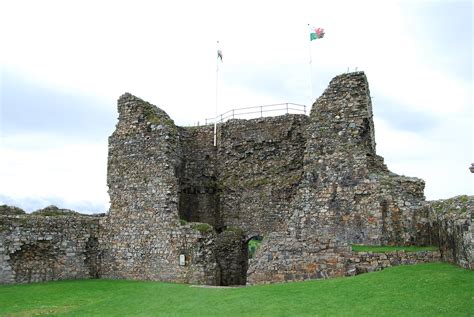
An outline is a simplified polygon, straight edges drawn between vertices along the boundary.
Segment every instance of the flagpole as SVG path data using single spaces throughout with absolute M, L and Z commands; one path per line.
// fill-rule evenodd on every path
M 215 110 L 214 129 L 214 146 L 217 146 L 217 126 L 218 106 L 218 82 L 219 62 L 219 56 L 217 56 L 216 59 L 216 82 L 215 101 Z M 219 49 L 219 41 L 217 41 L 217 52 Z

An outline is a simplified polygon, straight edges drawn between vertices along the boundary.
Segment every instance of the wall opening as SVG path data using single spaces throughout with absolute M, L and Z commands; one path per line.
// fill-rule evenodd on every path
M 182 219 L 188 222 L 201 222 L 210 224 L 214 227 L 219 228 L 221 224 L 219 213 L 219 196 L 216 188 L 211 186 L 207 187 L 203 186 L 190 186 L 192 185 L 182 183 L 179 195 L 178 210 L 180 219 Z M 208 183 L 216 183 L 211 181 Z
M 220 233 L 216 242 L 216 257 L 220 275 L 220 286 L 241 285 L 245 285 L 247 280 L 248 258 L 248 244 L 241 230 L 234 230 L 228 228 Z
M 86 241 L 85 252 L 85 264 L 87 269 L 89 273 L 89 277 L 95 279 L 100 278 L 100 268 L 99 247 L 99 243 L 97 237 L 91 237 Z
M 181 130 L 180 134 L 182 151 L 182 159 L 178 170 L 175 174 L 179 182 L 178 197 L 178 210 L 180 219 L 189 222 L 200 222 L 209 224 L 217 229 L 222 226 L 219 211 L 219 204 L 220 200 L 217 182 L 216 163 L 216 149 L 213 145 L 213 130 L 210 128 L 190 129 L 186 128 Z
M 21 249 L 13 253 L 10 257 L 10 263 L 15 275 L 15 282 L 20 283 L 26 283 L 46 281 L 54 280 L 58 278 L 57 274 L 59 271 L 56 266 L 58 265 L 57 257 L 55 255 L 53 246 L 50 241 L 40 240 L 34 243 L 21 246 Z
M 247 240 L 248 258 L 249 259 L 253 258 L 255 255 L 255 254 L 259 248 L 263 240 L 263 236 L 257 235 Z

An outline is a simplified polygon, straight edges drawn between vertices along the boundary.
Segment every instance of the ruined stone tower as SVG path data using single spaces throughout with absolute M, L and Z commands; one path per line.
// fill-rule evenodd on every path
M 246 277 L 255 282 L 267 279 L 280 279 L 281 275 L 302 276 L 308 274 L 303 268 L 306 261 L 316 262 L 322 255 L 333 254 L 334 265 L 329 265 L 321 272 L 313 270 L 311 277 L 343 274 L 342 259 L 335 255 L 347 252 L 349 243 L 380 244 L 409 244 L 414 242 L 416 232 L 411 220 L 421 207 L 424 184 L 422 180 L 397 176 L 388 171 L 381 157 L 376 155 L 370 93 L 365 75 L 360 72 L 337 76 L 313 106 L 310 116 L 290 115 L 249 120 L 232 120 L 218 126 L 218 147 L 213 147 L 211 126 L 180 128 L 161 110 L 129 94 L 122 95 L 118 102 L 119 121 L 109 143 L 108 185 L 112 205 L 102 232 L 104 251 L 103 277 L 112 277 L 167 280 L 188 282 L 221 283 L 222 274 L 232 268 L 236 275 L 230 279 L 245 281 Z M 242 273 L 247 271 L 245 242 L 253 236 L 265 236 L 264 244 L 250 264 L 249 275 Z M 280 267 L 275 273 L 270 268 L 276 264 L 281 265 L 279 255 L 284 253 L 288 268 Z M 226 236 L 228 248 L 219 248 L 224 235 L 231 230 L 233 236 Z M 186 265 L 179 265 L 180 254 L 185 254 Z M 218 263 L 221 257 L 232 259 L 231 263 Z M 305 244 L 309 244 L 310 254 L 302 254 Z M 193 223 L 208 223 L 209 229 L 198 231 L 206 226 Z
M 252 284 L 349 275 L 368 266 L 371 270 L 399 264 L 443 259 L 467 268 L 474 268 L 474 227 L 472 221 L 474 197 L 461 196 L 445 201 L 426 203 L 423 195 L 424 183 L 421 179 L 399 176 L 390 172 L 376 152 L 372 107 L 368 83 L 363 72 L 335 76 L 323 94 L 313 105 L 309 116 L 292 114 L 248 120 L 230 120 L 217 126 L 217 146 L 213 146 L 213 128 L 209 126 L 183 128 L 176 126 L 167 113 L 127 92 L 118 101 L 119 120 L 109 140 L 108 173 L 107 177 L 111 206 L 108 214 L 99 218 L 72 214 L 41 217 L 0 212 L 0 283 L 14 283 L 71 278 L 103 278 L 153 280 L 216 285 Z M 351 244 L 382 245 L 438 245 L 440 250 L 430 254 L 410 255 L 393 254 L 392 258 L 374 259 L 351 251 Z M 254 237 L 263 238 L 261 246 L 250 260 L 248 254 L 248 241 Z

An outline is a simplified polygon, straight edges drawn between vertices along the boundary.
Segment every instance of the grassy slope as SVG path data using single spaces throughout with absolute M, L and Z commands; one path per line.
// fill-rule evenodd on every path
M 428 251 L 434 251 L 439 250 L 439 248 L 435 246 L 374 246 L 356 245 L 352 245 L 352 251 L 359 252 L 378 252 L 382 253 L 386 252 L 399 251 L 403 250 L 407 252 Z
M 422 315 L 451 315 L 474 316 L 474 272 L 447 264 L 437 263 L 411 266 L 398 266 L 378 272 L 361 275 L 355 277 L 230 289 L 193 288 L 185 285 L 150 282 L 97 280 L 77 281 L 65 281 L 36 284 L 8 286 L 0 286 L 0 314 L 6 315 L 23 316 L 46 313 L 80 315 L 136 315 L 148 316 L 152 315 L 227 316 L 265 315 L 270 316 L 333 315 L 371 316 Z

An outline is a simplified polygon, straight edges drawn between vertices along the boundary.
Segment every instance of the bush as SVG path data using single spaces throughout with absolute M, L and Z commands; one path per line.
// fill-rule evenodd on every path
M 248 258 L 253 258 L 253 257 L 260 246 L 262 242 L 263 238 L 259 237 L 255 238 L 252 238 L 248 243 Z

